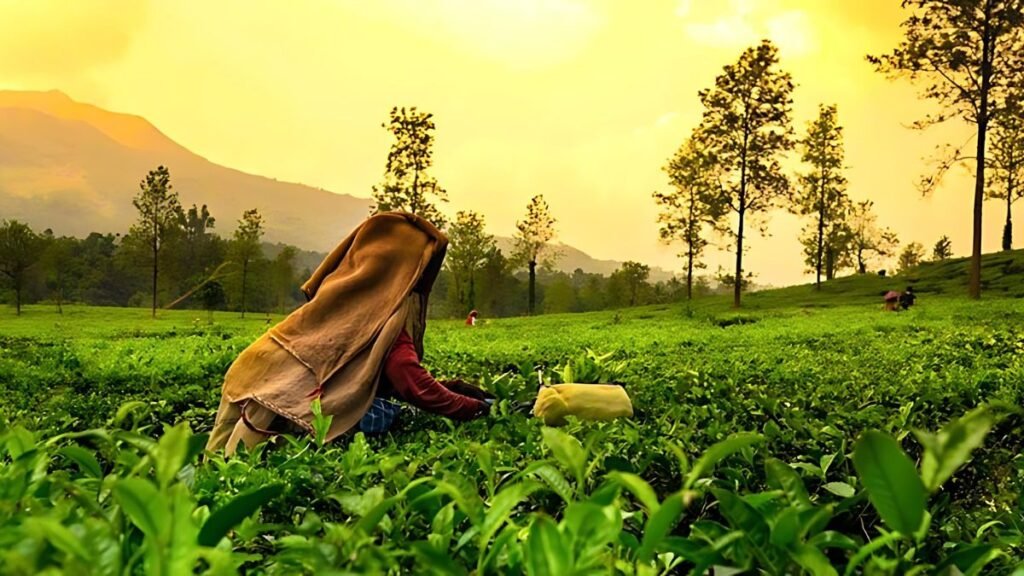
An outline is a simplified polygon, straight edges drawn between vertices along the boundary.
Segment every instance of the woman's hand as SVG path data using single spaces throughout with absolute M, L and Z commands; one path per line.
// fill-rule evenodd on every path
M 451 380 L 444 380 L 440 382 L 444 387 L 453 392 L 464 396 L 478 400 L 486 404 L 486 400 L 494 400 L 495 396 L 483 389 L 468 383 L 460 379 L 455 379 Z

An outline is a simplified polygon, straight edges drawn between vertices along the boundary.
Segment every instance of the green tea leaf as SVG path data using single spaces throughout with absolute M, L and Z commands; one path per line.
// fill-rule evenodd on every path
M 736 452 L 764 441 L 763 436 L 749 433 L 740 433 L 715 444 L 704 452 L 687 475 L 684 485 L 684 489 L 691 489 L 696 482 L 709 472 L 723 459 Z
M 57 453 L 76 463 L 82 473 L 92 478 L 101 479 L 103 475 L 102 469 L 98 461 L 92 452 L 76 445 L 72 445 L 61 448 Z
M 233 528 L 244 519 L 255 512 L 263 505 L 280 495 L 284 490 L 284 484 L 279 483 L 260 487 L 242 493 L 238 495 L 225 505 L 213 512 L 204 524 L 198 535 L 198 543 L 202 546 L 213 547 Z
M 891 532 L 874 539 L 860 547 L 851 559 L 844 572 L 844 576 L 849 576 L 855 573 L 858 566 L 876 551 L 888 546 L 904 536 L 897 532 Z
M 531 525 L 525 547 L 525 561 L 527 573 L 532 576 L 544 576 L 562 574 L 570 574 L 572 565 L 572 547 L 564 545 L 561 534 L 553 521 L 545 515 L 537 515 Z
M 533 470 L 532 473 L 544 481 L 546 485 L 568 504 L 573 501 L 573 496 L 572 489 L 569 483 L 559 470 L 549 464 L 544 464 Z
M 870 501 L 883 520 L 890 528 L 908 536 L 913 535 L 922 524 L 924 518 L 926 494 L 922 483 L 913 464 L 892 437 L 878 431 L 866 431 L 855 445 L 853 457 L 854 465 L 866 490 Z
M 841 482 L 830 482 L 823 485 L 822 487 L 829 492 L 843 498 L 852 498 L 856 493 L 855 489 L 847 483 Z
M 411 546 L 416 557 L 419 562 L 419 566 L 417 566 L 417 573 L 422 573 L 425 571 L 435 575 L 452 576 L 463 576 L 468 573 L 464 568 L 456 563 L 447 553 L 436 548 L 427 542 L 420 541 L 418 542 L 413 542 Z
M 766 475 L 769 486 L 773 488 L 784 492 L 791 505 L 802 508 L 811 507 L 811 502 L 802 480 L 795 470 L 785 463 L 775 458 L 768 458 L 765 463 Z
M 504 488 L 497 493 L 485 515 L 481 531 L 483 545 L 488 543 L 494 535 L 508 519 L 513 509 L 530 494 L 538 489 L 538 485 L 532 482 L 522 482 Z
M 573 538 L 577 549 L 600 548 L 618 539 L 623 526 L 621 511 L 616 506 L 601 506 L 588 502 L 573 502 L 567 507 L 563 516 L 563 526 Z
M 621 485 L 636 497 L 639 502 L 645 507 L 649 514 L 656 512 L 660 505 L 656 494 L 654 490 L 644 479 L 637 475 L 631 473 L 617 472 L 613 472 L 608 475 L 609 479 L 613 480 Z
M 582 480 L 586 464 L 586 454 L 581 444 L 575 437 L 554 428 L 542 427 L 542 433 L 545 444 L 560 463 L 569 470 L 578 481 Z
M 158 442 L 154 454 L 156 473 L 159 486 L 166 487 L 171 483 L 184 465 L 189 452 L 189 439 L 191 434 L 187 423 L 182 423 L 166 430 Z
M 24 529 L 35 536 L 46 540 L 56 548 L 84 562 L 90 562 L 91 554 L 81 542 L 79 537 L 75 536 L 70 530 L 55 519 L 47 517 L 29 517 L 24 519 Z
M 790 553 L 791 557 L 802 567 L 808 572 L 814 576 L 837 576 L 838 573 L 832 565 L 827 556 L 818 549 L 813 546 L 807 545 L 801 545 L 794 548 Z
M 128 518 L 147 536 L 162 541 L 165 530 L 169 527 L 170 519 L 170 512 L 168 504 L 165 498 L 151 482 L 140 478 L 126 478 L 117 482 L 113 489 L 114 494 Z
M 665 500 L 656 510 L 652 512 L 645 526 L 640 548 L 637 554 L 638 561 L 646 563 L 653 559 L 655 553 L 663 541 L 677 525 L 685 509 L 684 493 L 681 491 L 668 496 Z
M 934 492 L 968 460 L 972 451 L 980 445 L 992 427 L 1007 415 L 1007 411 L 998 405 L 986 405 L 975 409 L 962 417 L 946 425 L 937 434 L 933 435 L 915 430 L 915 434 L 925 449 L 921 461 L 921 477 L 928 491 Z

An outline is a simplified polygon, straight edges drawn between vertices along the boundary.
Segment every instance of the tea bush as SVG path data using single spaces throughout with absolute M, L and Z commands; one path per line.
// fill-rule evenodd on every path
M 0 325 L 0 574 L 142 574 L 221 573 L 288 574 L 661 574 L 689 573 L 838 574 L 1024 574 L 1021 534 L 1022 422 L 1019 411 L 1024 383 L 1024 335 L 1018 303 L 1012 300 L 971 303 L 948 300 L 898 314 L 883 314 L 873 307 L 790 308 L 745 312 L 743 323 L 667 308 L 483 322 L 473 329 L 454 322 L 433 323 L 428 331 L 426 364 L 436 376 L 473 379 L 499 396 L 489 418 L 461 425 L 408 409 L 397 428 L 384 437 L 355 436 L 322 446 L 315 438 L 284 437 L 229 459 L 201 452 L 219 400 L 219 383 L 231 360 L 268 325 L 221 319 L 212 327 L 179 312 L 154 323 L 126 319 L 127 311 L 88 309 L 58 327 L 40 313 Z M 636 406 L 635 418 L 605 423 L 572 422 L 563 429 L 544 428 L 524 411 L 540 384 L 569 379 L 615 381 L 625 385 Z M 103 314 L 115 316 L 104 330 Z

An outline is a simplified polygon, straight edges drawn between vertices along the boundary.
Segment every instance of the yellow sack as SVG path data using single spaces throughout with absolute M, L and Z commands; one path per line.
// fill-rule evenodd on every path
M 571 415 L 584 420 L 610 420 L 618 417 L 634 415 L 631 402 L 623 387 L 616 385 L 590 384 L 579 384 L 569 383 L 542 387 L 538 395 L 533 411 L 534 415 L 543 419 L 545 424 L 551 426 L 560 426 L 565 424 L 565 417 Z

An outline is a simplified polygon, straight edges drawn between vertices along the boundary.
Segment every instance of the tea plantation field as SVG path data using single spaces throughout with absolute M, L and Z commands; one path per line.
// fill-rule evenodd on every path
M 235 356 L 276 319 L 190 312 L 166 312 L 156 321 L 137 309 L 68 308 L 62 317 L 49 308 L 31 306 L 22 318 L 0 312 L 0 574 L 549 574 L 1023 574 L 1024 417 L 1024 302 L 1016 298 L 970 302 L 935 295 L 905 314 L 882 313 L 875 301 L 803 308 L 782 303 L 737 313 L 716 299 L 689 311 L 677 306 L 602 313 L 486 321 L 474 328 L 443 320 L 428 328 L 426 364 L 436 376 L 474 380 L 500 397 L 489 418 L 461 425 L 409 410 L 393 434 L 320 445 L 315 438 L 284 438 L 231 459 L 201 452 L 217 406 L 221 378 Z M 545 428 L 521 409 L 537 392 L 538 376 L 556 383 L 568 362 L 583 379 L 624 383 L 637 409 L 633 419 Z

